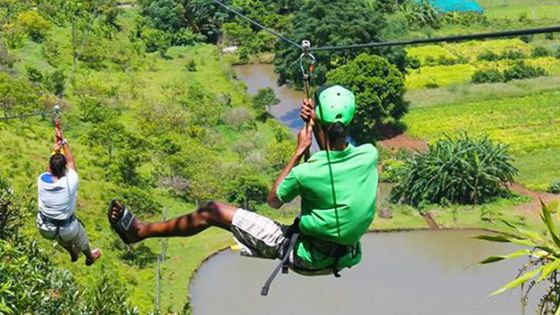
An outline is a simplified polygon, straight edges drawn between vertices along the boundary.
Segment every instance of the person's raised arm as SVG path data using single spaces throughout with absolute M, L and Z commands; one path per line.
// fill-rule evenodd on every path
M 72 152 L 68 143 L 64 137 L 61 130 L 57 128 L 56 130 L 57 136 L 57 138 L 61 139 L 60 143 L 64 152 L 65 157 L 67 162 L 67 168 L 70 169 L 77 171 L 74 157 Z
M 313 126 L 313 130 L 315 138 L 320 150 L 325 150 L 325 145 L 324 135 L 320 129 L 320 124 L 317 123 L 316 119 L 316 115 L 314 102 L 310 99 L 304 99 L 302 105 L 300 115 L 301 119 L 305 122 L 310 122 Z
M 277 209 L 281 207 L 283 203 L 278 197 L 277 191 L 282 181 L 286 178 L 293 168 L 297 165 L 304 155 L 306 150 L 311 146 L 312 140 L 312 132 L 313 122 L 306 128 L 304 127 L 298 134 L 297 144 L 296 151 L 290 160 L 284 168 L 274 183 L 272 188 L 268 196 L 268 203 L 270 207 Z

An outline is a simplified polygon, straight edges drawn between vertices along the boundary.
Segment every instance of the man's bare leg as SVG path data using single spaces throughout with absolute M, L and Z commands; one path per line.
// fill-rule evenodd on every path
M 129 230 L 125 232 L 129 240 L 133 243 L 138 242 L 147 238 L 158 237 L 174 237 L 179 236 L 188 237 L 199 233 L 212 226 L 219 227 L 226 230 L 230 230 L 234 214 L 238 208 L 230 205 L 214 201 L 210 201 L 191 213 L 176 218 L 161 222 L 151 223 L 145 223 L 135 218 Z M 111 222 L 116 222 L 123 214 L 123 207 L 117 203 L 111 210 L 111 214 L 110 218 Z

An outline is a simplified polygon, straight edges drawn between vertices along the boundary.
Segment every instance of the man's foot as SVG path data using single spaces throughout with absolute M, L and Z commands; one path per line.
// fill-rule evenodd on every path
M 98 259 L 102 256 L 101 250 L 97 248 L 93 250 L 92 249 L 90 256 L 91 257 L 86 258 L 85 264 L 88 266 L 90 266 Z
M 130 244 L 135 243 L 141 241 L 140 230 L 143 228 L 144 224 L 140 221 L 134 217 L 130 211 L 123 205 L 119 201 L 113 200 L 110 206 L 108 216 L 109 222 L 113 228 L 121 238 L 125 244 Z

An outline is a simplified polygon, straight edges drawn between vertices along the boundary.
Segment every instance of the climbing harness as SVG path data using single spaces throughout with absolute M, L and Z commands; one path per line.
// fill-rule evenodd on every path
M 56 239 L 59 235 L 60 229 L 68 227 L 71 224 L 77 219 L 73 213 L 69 218 L 62 220 L 53 219 L 45 215 L 41 212 L 39 210 L 39 214 L 43 223 L 47 223 L 55 226 L 56 228 L 55 234 L 53 238 L 51 239 Z
M 289 265 L 289 258 L 295 247 L 295 245 L 299 237 L 299 227 L 300 215 L 298 215 L 294 221 L 292 225 L 290 225 L 284 234 L 286 239 L 282 247 L 282 256 L 281 260 L 267 279 L 261 290 L 261 296 L 267 296 L 269 291 L 270 286 L 272 282 L 275 278 L 281 269 L 283 274 L 287 274 Z

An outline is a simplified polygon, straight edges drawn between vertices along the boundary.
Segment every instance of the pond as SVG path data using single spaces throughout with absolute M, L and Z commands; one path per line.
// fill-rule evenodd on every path
M 469 231 L 415 231 L 411 232 L 373 233 L 363 236 L 363 261 L 353 268 L 344 270 L 341 278 L 336 279 L 332 276 L 305 277 L 294 274 L 280 275 L 275 279 L 268 297 L 260 297 L 260 288 L 275 265 L 276 261 L 242 257 L 238 253 L 227 250 L 216 255 L 201 267 L 192 283 L 191 293 L 194 315 L 233 314 L 254 315 L 319 314 L 323 315 L 356 314 L 427 314 L 434 315 L 464 314 L 491 315 L 500 314 L 520 314 L 520 291 L 516 290 L 487 299 L 488 294 L 513 278 L 523 260 L 480 266 L 475 263 L 490 255 L 512 252 L 516 247 L 474 240 L 471 236 L 485 232 Z M 529 310 L 535 307 L 530 304 L 527 314 L 533 313 Z

